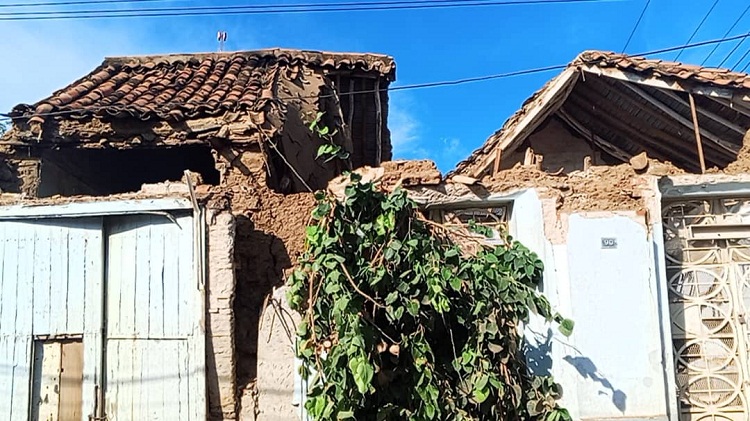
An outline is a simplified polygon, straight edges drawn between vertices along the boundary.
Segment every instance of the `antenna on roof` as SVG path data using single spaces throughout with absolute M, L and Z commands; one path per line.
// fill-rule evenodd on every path
M 225 43 L 227 40 L 227 32 L 225 31 L 219 31 L 217 34 L 217 40 L 219 43 L 219 52 L 223 52 Z

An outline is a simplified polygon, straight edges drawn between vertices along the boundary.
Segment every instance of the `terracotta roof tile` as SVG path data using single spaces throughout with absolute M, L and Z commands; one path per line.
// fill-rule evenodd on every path
M 577 68 L 585 65 L 600 68 L 615 68 L 631 74 L 637 74 L 646 78 L 677 80 L 682 83 L 687 83 L 711 85 L 727 89 L 750 89 L 750 75 L 721 68 L 713 68 L 627 55 L 619 53 L 592 50 L 583 52 L 570 63 L 568 68 Z M 538 100 L 550 89 L 553 79 L 529 98 L 515 114 L 508 118 L 504 125 L 487 139 L 485 143 L 464 160 L 458 163 L 456 168 L 448 174 L 460 174 L 464 173 L 471 176 L 476 176 L 475 171 L 482 170 L 481 166 L 485 164 L 488 156 L 493 155 L 495 150 L 510 134 L 519 121 L 533 109 L 543 106 Z
M 749 86 L 746 82 L 750 79 L 750 75 L 729 70 L 731 69 L 705 67 L 698 65 L 686 64 L 636 56 L 630 56 L 619 53 L 599 51 L 586 51 L 578 56 L 571 65 L 587 64 L 602 67 L 612 67 L 627 71 L 641 73 L 648 77 L 669 78 L 675 78 L 683 80 L 688 80 L 698 83 L 708 83 L 724 87 L 745 88 Z
M 392 57 L 370 54 L 331 53 L 295 50 L 272 49 L 245 52 L 137 57 L 109 58 L 88 75 L 32 106 L 19 106 L 14 109 L 14 115 L 46 117 L 42 114 L 61 112 L 60 118 L 88 115 L 119 115 L 123 112 L 139 118 L 189 118 L 204 114 L 214 115 L 225 111 L 259 106 L 258 101 L 273 99 L 278 77 L 296 78 L 305 67 L 330 71 L 342 69 L 359 72 L 375 73 L 390 80 L 395 79 L 395 64 Z

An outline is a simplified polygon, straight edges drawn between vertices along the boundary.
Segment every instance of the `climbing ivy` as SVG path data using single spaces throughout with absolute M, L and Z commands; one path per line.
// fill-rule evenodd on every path
M 335 143 L 334 137 L 338 132 L 334 129 L 332 132 L 329 127 L 322 124 L 321 120 L 325 113 L 319 111 L 308 125 L 309 130 L 318 136 L 323 142 L 317 150 L 316 159 L 323 158 L 326 163 L 334 159 L 348 160 L 350 154 L 342 146 Z
M 534 253 L 508 236 L 504 246 L 484 247 L 467 254 L 444 226 L 425 220 L 404 191 L 382 192 L 353 173 L 342 199 L 318 191 L 312 224 L 306 230 L 306 251 L 289 282 L 288 303 L 303 316 L 297 332 L 297 354 L 304 362 L 302 375 L 311 379 L 305 409 L 316 420 L 535 420 L 554 421 L 571 420 L 568 412 L 557 404 L 562 389 L 550 378 L 531 375 L 521 351 L 521 326 L 533 312 L 559 324 L 560 331 L 569 336 L 574 324 L 553 311 L 547 299 L 536 291 L 544 266 Z

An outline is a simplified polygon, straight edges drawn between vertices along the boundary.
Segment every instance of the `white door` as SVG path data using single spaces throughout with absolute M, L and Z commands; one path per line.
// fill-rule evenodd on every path
M 109 420 L 206 420 L 203 332 L 200 327 L 203 308 L 201 304 L 201 289 L 196 276 L 194 253 L 195 245 L 193 219 L 191 213 L 180 216 L 142 215 L 110 218 L 106 221 L 107 254 L 106 287 L 106 414 Z

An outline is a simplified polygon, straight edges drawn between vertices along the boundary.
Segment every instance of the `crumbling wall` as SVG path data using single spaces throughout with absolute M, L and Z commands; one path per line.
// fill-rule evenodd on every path
M 39 160 L 34 158 L 21 158 L 0 154 L 0 192 L 13 193 L 19 193 L 29 197 L 36 197 L 40 183 L 40 178 L 41 164 Z
M 210 211 L 207 215 L 207 258 L 208 264 L 206 288 L 206 375 L 209 409 L 209 420 L 235 419 L 237 410 L 236 391 L 236 362 L 234 334 L 235 321 L 233 309 L 235 290 L 234 249 L 236 233 L 234 216 L 230 212 L 220 211 Z

